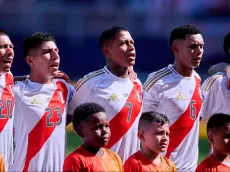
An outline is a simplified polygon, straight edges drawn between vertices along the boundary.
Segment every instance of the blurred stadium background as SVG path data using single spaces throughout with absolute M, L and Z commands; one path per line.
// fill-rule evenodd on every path
M 144 82 L 148 74 L 153 71 L 161 68 L 173 62 L 173 56 L 170 50 L 168 40 L 170 32 L 175 26 L 188 23 L 196 25 L 202 32 L 205 42 L 205 51 L 201 65 L 199 69 L 197 69 L 203 80 L 207 78 L 207 69 L 212 65 L 218 62 L 229 62 L 223 51 L 223 38 L 230 30 L 230 24 L 229 20 L 230 14 L 230 0 L 194 0 L 190 1 L 182 0 L 0 0 L 0 28 L 4 29 L 8 32 L 15 47 L 15 58 L 12 70 L 14 75 L 23 75 L 29 73 L 29 68 L 25 62 L 21 52 L 22 41 L 25 37 L 39 31 L 51 33 L 56 37 L 61 57 L 61 70 L 65 71 L 70 77 L 74 81 L 81 77 L 85 74 L 103 67 L 105 63 L 104 57 L 100 51 L 97 38 L 104 29 L 117 25 L 126 27 L 131 33 L 134 39 L 137 53 L 137 57 L 135 69 L 140 79 Z M 204 121 L 201 126 L 199 147 L 200 151 L 199 160 L 202 160 L 208 153 L 209 146 L 206 138 L 205 125 Z M 78 146 L 81 142 L 69 125 L 68 130 L 68 153 Z

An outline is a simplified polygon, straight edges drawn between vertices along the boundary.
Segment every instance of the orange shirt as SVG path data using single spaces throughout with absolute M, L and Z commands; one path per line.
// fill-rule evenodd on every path
M 0 153 L 0 172 L 5 172 L 5 169 L 4 160 L 3 158 Z
M 127 159 L 124 165 L 124 171 L 127 172 L 141 172 L 150 171 L 159 172 L 177 172 L 175 164 L 170 160 L 165 157 L 161 156 L 161 160 L 162 160 L 161 164 L 157 165 L 157 166 L 151 161 L 142 154 L 141 151 L 139 151 L 137 152 Z
M 119 156 L 115 153 L 107 149 L 103 148 L 104 152 L 104 155 L 101 157 L 94 155 L 85 150 L 82 146 L 81 146 L 77 148 L 77 149 L 67 156 L 64 162 L 63 171 L 75 171 L 80 172 L 85 171 L 89 172 L 102 171 L 100 172 L 107 171 L 123 171 L 123 167 L 122 162 Z
M 196 172 L 228 172 L 230 171 L 230 167 L 227 166 L 216 160 L 211 156 L 209 156 L 201 162 L 196 169 Z

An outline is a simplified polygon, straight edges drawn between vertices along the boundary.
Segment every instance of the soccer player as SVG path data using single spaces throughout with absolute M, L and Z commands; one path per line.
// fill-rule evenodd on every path
M 230 114 L 229 102 L 230 100 L 229 92 L 230 86 L 230 79 L 229 81 L 230 75 L 229 64 L 225 63 L 220 63 L 213 66 L 209 69 L 209 74 L 213 74 L 212 76 L 206 79 L 202 85 L 202 95 L 204 99 L 202 108 L 201 113 L 202 118 L 209 118 L 212 114 L 217 113 L 221 113 Z M 224 41 L 224 51 L 228 57 L 229 55 L 230 57 L 230 33 L 225 36 Z
M 5 167 L 4 160 L 1 154 L 0 155 L 0 172 L 5 172 Z
M 140 144 L 137 135 L 136 137 L 138 123 L 142 107 L 142 87 L 141 83 L 137 78 L 135 81 L 131 81 L 128 76 L 128 67 L 135 65 L 135 51 L 134 42 L 128 30 L 122 27 L 114 27 L 103 31 L 99 38 L 100 47 L 106 58 L 106 66 L 102 69 L 98 70 L 87 75 L 76 85 L 76 93 L 73 97 L 72 101 L 76 106 L 84 102 L 95 102 L 105 107 L 110 123 L 111 137 L 106 147 L 117 153 L 121 158 L 123 162 L 134 153 L 139 150 Z
M 5 169 L 7 172 L 9 165 L 11 165 L 13 161 L 13 114 L 14 104 L 13 83 L 14 83 L 12 74 L 10 71 L 11 67 L 14 57 L 14 51 L 13 49 L 14 47 L 8 35 L 4 30 L 0 29 L 0 97 L 0 107 L 1 111 L 0 116 L 0 153 L 3 157 L 5 164 Z
M 126 161 L 124 165 L 124 171 L 127 172 L 154 171 L 175 172 L 176 172 L 176 167 L 174 163 L 167 158 L 160 155 L 161 152 L 165 152 L 167 149 L 169 142 L 169 121 L 167 117 L 166 116 L 156 112 L 147 112 L 143 113 L 140 119 L 138 129 L 138 138 L 140 139 L 142 147 L 140 151 L 137 152 L 130 157 Z
M 170 158 L 176 165 L 178 171 L 194 171 L 196 167 L 198 158 L 198 142 L 199 120 L 199 115 L 202 103 L 202 98 L 200 88 L 200 83 L 201 79 L 194 69 L 198 67 L 202 59 L 204 48 L 203 50 L 204 42 L 201 33 L 195 26 L 188 25 L 177 26 L 171 33 L 170 38 L 170 45 L 175 58 L 174 64 L 152 73 L 148 77 L 143 87 L 144 88 L 143 101 L 143 111 L 155 111 L 162 114 L 166 114 L 170 122 L 170 142 L 166 153 L 166 157 Z
M 14 85 L 15 97 L 15 116 L 14 120 L 15 136 L 15 146 L 14 160 L 13 164 L 10 168 L 11 171 L 61 171 L 63 166 L 65 154 L 65 145 L 66 133 L 65 128 L 66 124 L 67 108 L 68 103 L 71 99 L 71 97 L 75 90 L 63 80 L 57 79 L 52 79 L 52 78 L 59 67 L 60 59 L 55 38 L 47 33 L 35 33 L 35 34 L 26 38 L 23 42 L 23 51 L 26 61 L 29 65 L 31 71 L 28 79 L 22 82 L 18 82 Z
M 200 163 L 196 169 L 196 172 L 201 172 L 205 171 L 214 172 L 225 172 L 230 171 L 230 115 L 221 113 L 219 114 L 215 114 L 210 117 L 208 122 L 207 125 L 207 133 L 209 141 L 212 144 L 213 148 L 213 153 Z
M 117 154 L 110 150 L 105 148 L 108 143 L 110 138 L 110 134 L 109 121 L 105 112 L 105 110 L 101 105 L 94 103 L 84 103 L 77 107 L 73 115 L 73 128 L 82 139 L 83 141 L 82 145 L 80 146 L 74 151 L 66 157 L 63 168 L 63 171 L 103 171 L 107 172 L 111 171 L 115 172 L 116 171 L 123 171 L 123 167 L 122 162 L 120 158 Z

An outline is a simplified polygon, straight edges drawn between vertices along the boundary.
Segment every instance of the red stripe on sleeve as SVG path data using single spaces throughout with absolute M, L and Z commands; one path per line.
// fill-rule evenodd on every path
M 110 123 L 111 137 L 108 144 L 107 144 L 106 148 L 110 148 L 120 140 L 130 128 L 134 122 L 141 110 L 142 104 L 142 98 L 141 100 L 142 92 L 141 87 L 138 83 L 134 82 L 134 85 L 132 90 L 125 104 L 121 110 L 114 118 L 110 120 Z
M 168 148 L 166 155 L 167 158 L 169 158 L 171 154 L 181 143 L 193 127 L 196 120 L 199 115 L 202 103 L 202 99 L 200 93 L 200 81 L 199 79 L 195 77 L 196 83 L 195 89 L 189 105 L 184 113 L 182 114 L 181 115 L 178 120 L 173 123 L 170 127 L 170 140 Z M 194 107 L 196 110 L 195 116 L 191 116 L 194 115 Z
M 34 127 L 28 135 L 28 144 L 26 158 L 24 166 L 23 171 L 28 171 L 29 164 L 31 160 L 40 150 L 51 135 L 54 130 L 56 126 L 54 121 L 59 121 L 59 117 L 57 116 L 57 112 L 55 111 L 55 107 L 60 107 L 62 111 L 62 116 L 63 114 L 68 93 L 68 90 L 66 86 L 63 82 L 59 81 L 56 84 L 57 88 L 54 93 L 49 103 L 48 108 L 52 109 L 53 114 L 52 122 L 55 124 L 52 126 L 48 126 L 46 125 L 47 115 L 49 115 L 49 112 L 45 112 L 40 120 Z M 62 97 L 60 97 L 60 94 L 62 94 Z
M 6 73 L 5 76 L 5 80 L 6 84 L 4 89 L 3 90 L 1 98 L 0 106 L 1 110 L 0 115 L 0 133 L 2 132 L 9 119 L 12 118 L 14 105 L 13 85 L 13 76 L 10 74 Z

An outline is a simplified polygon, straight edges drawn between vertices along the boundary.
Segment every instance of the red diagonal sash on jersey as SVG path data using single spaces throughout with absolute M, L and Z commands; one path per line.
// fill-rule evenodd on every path
M 0 133 L 2 132 L 6 124 L 10 117 L 11 118 L 12 118 L 14 105 L 13 87 L 13 76 L 7 73 L 6 73 L 5 77 L 5 81 L 6 83 L 5 88 L 4 88 L 2 93 L 0 106 L 2 107 L 1 112 L 1 116 L 5 116 L 5 118 L 1 118 L 0 116 Z M 9 105 L 7 101 L 10 101 L 11 103 L 11 105 Z
M 202 99 L 200 93 L 200 81 L 199 79 L 195 77 L 196 83 L 195 89 L 192 98 L 190 99 L 196 102 L 192 104 L 192 108 L 194 109 L 195 107 L 196 111 L 196 115 L 194 119 L 193 119 L 190 117 L 191 105 L 190 103 L 186 110 L 183 114 L 182 113 L 178 120 L 173 123 L 170 127 L 170 140 L 168 148 L 166 155 L 167 158 L 169 158 L 171 154 L 180 144 L 191 130 L 199 114 L 201 107 L 202 103 Z M 193 136 L 196 137 L 198 136 Z
M 47 115 L 50 113 L 46 112 L 45 112 L 42 117 L 34 127 L 28 135 L 28 142 L 27 153 L 26 157 L 23 171 L 27 171 L 29 166 L 29 164 L 32 158 L 37 154 L 48 139 L 50 137 L 56 126 L 56 125 L 51 126 L 47 127 L 46 124 Z M 48 107 L 52 109 L 53 111 L 54 107 L 60 106 L 63 115 L 66 100 L 68 92 L 68 90 L 66 86 L 63 82 L 57 81 L 59 82 L 56 82 L 57 89 L 55 91 L 49 103 Z M 60 100 L 60 94 L 58 93 L 62 93 L 62 100 Z M 56 121 L 57 119 L 59 117 L 56 117 Z
M 141 86 L 137 84 L 139 83 L 134 82 L 134 85 L 132 90 L 125 104 L 119 113 L 112 119 L 111 119 L 109 123 L 110 123 L 111 137 L 106 147 L 109 148 L 110 148 L 121 139 L 130 128 L 134 122 L 141 110 L 142 104 L 142 98 L 141 100 L 142 93 Z

